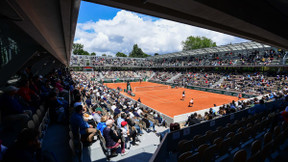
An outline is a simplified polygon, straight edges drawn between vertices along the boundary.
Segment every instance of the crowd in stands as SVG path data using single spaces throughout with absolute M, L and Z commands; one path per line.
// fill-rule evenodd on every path
M 102 74 L 105 79 L 109 79 L 122 78 L 133 78 L 137 77 L 135 73 L 133 72 L 135 71 L 102 71 Z
M 249 65 L 253 66 L 258 65 L 262 66 L 271 65 L 282 65 L 282 61 L 286 51 L 273 49 L 261 50 L 263 51 L 255 50 L 242 52 L 238 51 L 221 53 L 209 53 L 192 55 L 178 56 L 158 58 L 159 57 L 141 58 L 129 58 L 109 57 L 87 56 L 83 56 L 73 55 L 71 58 L 71 66 L 113 66 L 117 67 L 126 66 L 151 67 L 171 67 L 194 66 L 245 66 Z
M 143 70 L 139 70 L 141 71 L 135 71 L 136 75 L 144 79 L 144 78 L 148 78 L 146 79 L 150 78 L 153 73 L 153 71 Z
M 172 78 L 174 76 L 180 73 L 178 72 L 167 72 L 163 71 L 165 72 L 155 72 L 155 75 L 151 78 L 152 80 L 165 82 Z
M 82 140 L 91 143 L 95 141 L 93 137 L 99 129 L 98 135 L 100 140 L 102 140 L 106 148 L 112 151 L 111 155 L 116 156 L 117 152 L 124 156 L 128 152 L 131 145 L 135 145 L 139 142 L 137 136 L 140 136 L 145 128 L 149 131 L 155 131 L 155 124 L 164 125 L 165 122 L 161 116 L 153 111 L 144 109 L 140 107 L 139 103 L 136 103 L 120 95 L 118 91 L 110 89 L 98 83 L 94 84 L 91 82 L 84 83 L 85 74 L 74 73 L 74 79 L 78 84 L 73 93 L 75 101 L 74 105 L 76 110 L 78 109 L 79 111 L 78 115 L 81 122 L 86 123 L 81 126 L 80 124 L 73 123 L 71 118 L 71 123 L 72 131 L 75 126 L 80 128 L 81 137 L 86 137 Z M 268 94 L 261 97 L 251 99 L 243 101 L 242 100 L 236 101 L 220 106 L 219 109 L 212 108 L 203 115 L 195 113 L 190 116 L 185 124 L 185 125 L 189 126 L 209 120 L 231 114 L 232 113 L 249 108 L 249 114 L 253 115 L 268 111 L 268 107 L 266 108 L 264 103 L 283 98 L 283 96 L 287 96 L 287 89 L 283 89 L 277 92 Z M 166 133 L 178 130 L 180 127 L 178 123 L 172 123 L 169 130 L 157 133 L 158 136 L 162 139 Z M 275 77 L 283 81 L 288 78 L 279 75 Z M 211 77 L 213 76 L 218 77 L 217 73 L 212 75 L 203 75 L 203 77 Z M 232 75 L 226 75 L 229 79 Z M 92 119 L 88 117 L 92 115 Z
M 270 94 L 262 96 L 261 98 L 257 98 L 257 97 L 246 100 L 242 100 L 234 101 L 234 99 L 231 103 L 222 105 L 217 110 L 219 111 L 216 111 L 216 106 L 215 104 L 213 108 L 211 108 L 203 115 L 195 113 L 191 114 L 185 124 L 185 126 L 189 126 L 202 122 L 228 115 L 235 112 L 247 109 L 249 108 L 249 113 L 253 115 L 259 113 L 266 111 L 270 111 L 268 109 L 264 107 L 264 103 L 273 101 L 278 100 L 284 97 L 288 95 L 288 90 L 283 90 L 276 93 L 272 97 Z M 286 97 L 286 98 L 288 102 L 288 97 Z
M 251 51 L 245 54 L 239 52 L 221 53 L 223 54 L 213 53 L 205 54 L 192 56 L 180 57 L 169 58 L 159 59 L 155 60 L 154 65 L 155 66 L 209 66 L 220 66 L 227 65 L 225 66 L 238 65 L 254 65 L 252 66 L 259 65 L 277 65 L 281 64 L 281 60 L 285 54 L 284 51 L 280 50 L 281 51 L 276 51 L 272 49 L 268 50 L 266 50 L 262 52 L 256 51 L 258 50 Z
M 118 67 L 125 66 L 139 66 L 143 67 L 147 66 L 151 67 L 153 63 L 152 61 L 140 58 L 126 58 L 110 57 L 106 57 L 88 56 L 83 56 L 73 55 L 71 58 L 71 65 L 74 66 L 102 66 L 100 67 L 107 66 L 120 66 Z
M 58 123 L 65 124 L 68 118 L 68 106 L 69 90 L 73 90 L 74 83 L 71 79 L 70 73 L 65 69 L 60 69 L 54 70 L 44 76 L 32 74 L 30 67 L 27 67 L 22 73 L 18 82 L 8 85 L 3 89 L 3 93 L 0 97 L 1 109 L 1 134 L 11 133 L 13 136 L 1 140 L 8 148 L 1 158 L 5 161 L 42 161 L 48 158 L 42 155 L 40 142 L 43 138 L 43 132 L 47 126 L 48 116 L 50 123 Z M 15 134 L 17 137 L 16 142 L 13 144 L 14 138 Z
M 224 90 L 227 91 L 240 93 L 247 94 L 257 95 L 261 95 L 269 93 L 274 94 L 271 92 L 276 92 L 282 89 L 286 89 L 288 85 L 288 76 L 280 74 L 279 75 L 275 74 L 268 74 L 256 72 L 254 73 L 247 73 L 217 72 L 182 72 L 180 76 L 175 78 L 172 82 L 178 86 L 194 86 L 211 88 Z M 171 77 L 175 76 L 181 72 L 168 72 L 164 71 L 160 72 L 159 71 L 150 79 L 156 81 L 167 82 Z
M 275 92 L 283 89 L 287 88 L 288 84 L 288 79 L 287 75 L 268 75 L 257 73 L 244 73 L 240 74 L 232 74 L 226 75 L 226 79 L 220 84 L 216 85 L 215 88 L 220 89 L 222 89 L 230 91 L 234 91 L 249 94 L 261 95 L 263 94 Z
M 288 101 L 287 90 L 281 92 L 279 96 L 271 99 L 269 95 L 261 97 L 259 100 L 255 98 L 248 102 L 254 106 L 248 109 L 248 116 L 243 116 L 238 120 L 225 123 L 221 126 L 215 127 L 217 129 L 211 128 L 205 129 L 201 133 L 193 135 L 190 139 L 183 139 L 179 141 L 176 149 L 174 149 L 176 157 L 179 161 L 189 161 L 193 160 L 202 161 L 275 161 L 285 161 L 287 152 L 288 143 L 287 139 L 288 135 L 288 125 L 287 121 L 288 107 Z M 197 114 L 192 114 L 186 124 L 193 125 L 202 121 Z M 211 109 L 208 116 L 215 116 L 215 112 Z M 269 102 L 274 100 L 273 104 L 267 104 L 264 102 Z M 173 159 L 173 156 L 168 157 Z M 220 110 L 223 112 L 224 109 Z
M 58 69 L 51 72 L 44 76 L 38 75 L 33 75 L 28 66 L 24 71 L 19 82 L 13 85 L 8 85 L 3 89 L 3 93 L 0 97 L 3 131 L 12 130 L 19 134 L 17 142 L 8 146 L 7 154 L 3 154 L 4 162 L 17 157 L 11 157 L 12 153 L 19 152 L 23 153 L 19 157 L 25 158 L 26 154 L 31 154 L 30 158 L 35 159 L 42 158 L 35 154 L 41 147 L 38 146 L 39 141 L 35 141 L 35 145 L 30 145 L 29 140 L 39 139 L 42 129 L 39 122 L 40 118 L 44 116 L 45 110 L 49 112 L 50 123 L 70 123 L 70 128 L 73 135 L 69 136 L 74 140 L 79 140 L 85 144 L 89 145 L 96 141 L 96 135 L 105 148 L 112 151 L 111 155 L 116 156 L 117 152 L 124 155 L 128 152 L 131 145 L 136 146 L 140 141 L 138 137 L 142 135 L 144 131 L 151 132 L 156 132 L 155 126 L 167 126 L 166 122 L 160 114 L 147 108 L 142 107 L 139 102 L 135 102 L 123 96 L 116 90 L 110 89 L 102 84 L 91 80 L 101 76 L 126 77 L 146 77 L 151 76 L 154 72 L 150 71 L 110 71 L 89 73 L 85 72 L 69 72 L 65 69 Z M 219 109 L 212 108 L 203 115 L 193 113 L 184 125 L 188 126 L 223 116 L 242 110 L 253 107 L 248 113 L 255 114 L 265 110 L 264 103 L 273 100 L 277 100 L 282 97 L 287 95 L 288 90 L 287 85 L 288 79 L 287 75 L 277 75 L 271 76 L 258 73 L 232 74 L 206 72 L 202 73 L 186 72 L 187 73 L 173 72 L 156 72 L 152 79 L 165 82 L 178 74 L 182 75 L 173 82 L 179 84 L 192 85 L 206 87 L 210 87 L 215 84 L 218 80 L 224 77 L 225 79 L 213 88 L 237 91 L 243 93 L 266 94 L 260 98 L 255 98 L 243 101 L 242 100 L 236 101 L 220 106 Z M 175 130 L 179 129 L 177 123 L 171 126 L 170 130 Z M 169 130 L 156 134 L 162 138 Z M 30 147 L 36 148 L 31 151 L 23 151 Z M 70 110 L 69 99 L 70 94 L 72 102 Z M 40 105 L 46 106 L 42 110 Z M 40 131 L 35 133 L 35 128 Z
M 166 124 L 165 120 L 161 116 L 161 115 L 151 110 L 141 107 L 139 102 L 135 102 L 121 95 L 118 91 L 110 89 L 107 87 L 99 83 L 94 83 L 91 81 L 84 82 L 85 77 L 86 79 L 85 73 L 72 73 L 73 77 L 77 84 L 73 92 L 74 104 L 73 104 L 75 111 L 70 118 L 71 129 L 74 134 L 79 134 L 83 143 L 92 144 L 95 140 L 94 136 L 96 134 L 105 148 L 111 150 L 111 156 L 115 156 L 119 153 L 124 156 L 129 150 L 132 144 L 133 145 L 137 146 L 140 141 L 138 137 L 142 135 L 144 130 L 148 132 L 156 132 L 155 125 L 161 126 L 161 125 L 165 126 Z
M 187 85 L 195 86 L 208 87 L 212 87 L 212 85 L 213 85 L 223 77 L 223 75 L 216 73 L 202 73 L 200 72 L 196 73 L 190 72 L 186 72 L 188 73 L 183 73 L 180 77 L 174 80 L 174 83 L 176 83 L 180 85 L 181 86 L 189 86 Z

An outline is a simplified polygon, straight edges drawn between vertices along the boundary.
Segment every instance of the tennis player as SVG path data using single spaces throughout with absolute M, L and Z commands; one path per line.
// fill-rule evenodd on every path
M 194 102 L 193 98 L 192 98 L 189 103 L 188 107 L 192 107 L 193 107 Z M 192 105 L 192 106 L 191 106 L 191 105 Z
M 241 100 L 242 96 L 242 94 L 240 92 L 238 95 L 238 100 Z
M 184 101 L 185 97 L 185 89 L 182 93 L 182 99 L 180 99 Z

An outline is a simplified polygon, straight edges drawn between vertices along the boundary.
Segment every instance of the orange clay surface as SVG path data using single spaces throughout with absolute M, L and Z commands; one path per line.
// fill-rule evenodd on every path
M 178 115 L 196 111 L 209 108 L 214 106 L 214 104 L 219 105 L 230 103 L 233 100 L 237 101 L 239 99 L 236 97 L 226 95 L 207 92 L 182 88 L 173 88 L 169 87 L 169 89 L 159 90 L 154 90 L 144 91 L 134 92 L 136 86 L 137 87 L 164 86 L 160 84 L 148 82 L 142 82 L 141 84 L 138 82 L 131 82 L 130 84 L 135 95 L 135 97 L 133 97 L 124 92 L 123 89 L 126 89 L 128 83 L 103 83 L 110 88 L 115 89 L 118 87 L 121 87 L 122 91 L 121 93 L 127 96 L 136 100 L 140 97 L 142 103 L 158 111 L 171 117 Z M 188 107 L 189 102 L 192 98 L 194 99 L 194 103 L 193 107 Z M 182 93 L 185 89 L 186 96 L 183 102 L 182 98 Z

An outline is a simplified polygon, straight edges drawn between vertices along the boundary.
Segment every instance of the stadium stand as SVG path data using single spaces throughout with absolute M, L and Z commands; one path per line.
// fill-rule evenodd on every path
M 71 50 L 74 39 L 77 19 L 81 1 L 75 0 L 62 2 L 45 0 L 39 1 L 12 1 L 0 1 L 0 48 L 1 52 L 0 69 L 0 106 L 0 161 L 94 161 L 98 160 L 159 161 L 286 161 L 288 129 L 287 122 L 287 51 L 253 41 L 208 48 L 178 52 L 145 58 L 125 58 L 71 55 Z M 201 88 L 233 94 L 241 94 L 248 96 L 249 100 L 241 101 L 236 101 L 207 110 L 204 114 L 192 113 L 185 123 L 175 123 L 156 110 L 121 94 L 118 90 L 108 88 L 102 83 L 109 82 L 125 81 L 131 79 L 135 81 L 144 80 L 162 83 L 165 88 L 171 86 L 183 86 L 187 88 Z M 286 13 L 282 12 L 280 16 L 268 11 L 262 4 L 257 1 L 263 10 L 275 19 L 272 23 L 260 23 L 265 25 L 264 31 L 256 18 L 258 26 L 249 26 L 243 29 L 255 28 L 250 31 L 238 30 L 237 35 L 243 35 L 254 40 L 260 40 L 279 47 L 287 47 L 285 31 Z M 143 6 L 147 7 L 141 12 L 151 11 L 149 7 L 165 11 L 172 11 L 166 6 L 160 7 L 153 2 L 131 1 L 139 7 L 130 9 L 136 11 Z M 176 8 L 173 4 L 173 12 L 168 12 L 160 16 L 186 21 L 184 17 L 195 17 Z M 123 5 L 126 1 L 99 1 L 99 3 L 108 3 L 112 6 L 122 5 L 128 7 L 133 5 Z M 219 31 L 234 32 L 225 30 L 234 27 L 224 25 L 218 22 L 222 29 L 214 27 Z M 278 27 L 280 35 L 270 31 L 270 25 Z M 75 113 L 75 107 L 80 106 L 83 114 Z M 273 9 L 277 8 L 279 1 L 272 1 Z M 107 132 L 113 132 L 115 139 L 111 140 Z M 204 5 L 200 2 L 191 2 L 196 5 Z M 211 4 L 210 8 L 222 11 Z M 243 5 L 246 9 L 255 5 Z M 152 10 L 156 14 L 163 14 L 159 11 Z M 201 22 L 206 28 L 208 23 Z M 224 12 L 220 16 L 230 15 Z M 79 122 L 72 120 L 74 116 Z M 263 17 L 263 13 L 256 11 Z M 221 6 L 229 8 L 225 5 L 216 5 Z M 166 129 L 169 124 L 171 129 Z M 114 5 L 109 3 L 119 3 Z
M 94 67 L 143 67 L 147 68 L 160 67 L 197 67 L 201 66 L 205 67 L 226 66 L 235 67 L 258 66 L 281 66 L 286 65 L 286 59 L 284 50 L 279 49 L 266 45 L 255 42 L 245 42 L 241 43 L 208 48 L 180 52 L 167 54 L 163 55 L 152 56 L 147 58 L 125 58 L 111 57 L 89 56 L 81 56 L 73 55 L 71 59 L 71 67 L 80 67 L 92 65 Z

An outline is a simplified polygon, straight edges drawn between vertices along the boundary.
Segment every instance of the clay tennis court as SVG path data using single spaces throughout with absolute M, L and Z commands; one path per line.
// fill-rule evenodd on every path
M 205 109 L 212 107 L 216 104 L 217 106 L 229 103 L 233 100 L 237 101 L 239 99 L 236 97 L 226 95 L 207 92 L 182 88 L 173 88 L 169 87 L 169 88 L 165 85 L 155 83 L 147 82 L 142 82 L 141 84 L 138 82 L 131 82 L 131 87 L 135 96 L 134 98 L 123 91 L 121 93 L 127 96 L 136 100 L 140 97 L 142 103 L 164 114 L 173 118 L 174 116 L 200 110 Z M 121 87 L 121 89 L 126 89 L 128 83 L 107 83 L 103 84 L 111 88 L 116 89 L 117 87 Z M 189 102 L 192 97 L 194 100 L 194 107 L 188 107 Z M 186 96 L 184 101 L 180 100 L 182 97 L 182 93 L 184 89 Z

